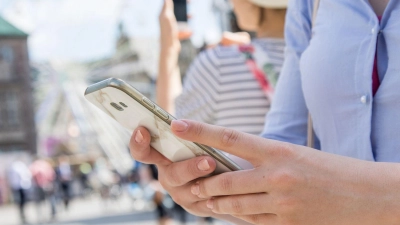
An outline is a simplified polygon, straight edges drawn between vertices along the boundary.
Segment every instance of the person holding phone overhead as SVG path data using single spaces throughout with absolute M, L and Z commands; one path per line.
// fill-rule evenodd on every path
M 275 82 L 282 67 L 285 46 L 283 36 L 284 25 L 287 2 L 279 0 L 275 1 L 250 1 L 236 0 L 232 1 L 239 25 L 243 30 L 257 31 L 257 37 L 249 44 L 224 46 L 220 45 L 202 52 L 197 56 L 187 72 L 183 86 L 181 80 L 178 64 L 178 58 L 180 47 L 179 32 L 173 9 L 173 4 L 171 0 L 166 0 L 163 8 L 160 14 L 161 46 L 159 68 L 159 76 L 157 80 L 157 103 L 164 109 L 180 118 L 186 118 L 227 127 L 251 134 L 261 134 L 265 120 L 265 116 L 269 109 L 271 101 L 271 96 L 267 96 L 264 92 L 257 77 L 257 73 L 265 80 L 270 81 L 272 87 Z
M 285 33 L 286 46 L 284 64 L 275 93 L 274 99 L 262 137 L 255 136 L 220 127 L 187 120 L 177 120 L 172 123 L 172 131 L 180 138 L 208 145 L 246 159 L 254 165 L 255 169 L 226 173 L 205 178 L 215 167 L 215 161 L 208 157 L 201 157 L 172 164 L 149 147 L 150 136 L 143 127 L 136 128 L 131 140 L 131 154 L 139 160 L 157 164 L 160 170 L 160 179 L 173 198 L 184 207 L 198 215 L 219 217 L 241 224 L 346 225 L 391 225 L 400 224 L 400 144 L 399 93 L 400 79 L 399 73 L 400 47 L 400 2 L 395 0 L 323 0 L 316 5 L 317 0 L 289 0 Z M 312 116 L 317 150 L 306 147 L 308 114 Z M 313 12 L 316 16 L 313 24 Z

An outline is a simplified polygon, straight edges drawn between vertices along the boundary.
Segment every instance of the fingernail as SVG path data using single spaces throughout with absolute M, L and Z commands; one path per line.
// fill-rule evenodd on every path
M 143 136 L 141 132 L 140 131 L 139 129 L 136 133 L 135 137 L 135 141 L 138 143 L 141 143 L 143 140 Z
M 202 171 L 206 171 L 210 169 L 210 166 L 207 160 L 205 159 L 201 160 L 197 165 L 198 169 Z
M 172 125 L 175 131 L 182 132 L 186 131 L 187 127 L 188 129 L 188 124 L 186 122 L 179 120 L 174 120 L 173 122 L 172 120 Z
M 209 199 L 206 204 L 207 206 L 207 208 L 212 209 L 213 209 L 213 205 L 214 201 L 213 199 Z
M 199 187 L 198 183 L 197 183 L 191 187 L 191 193 L 195 195 L 199 195 L 200 194 Z

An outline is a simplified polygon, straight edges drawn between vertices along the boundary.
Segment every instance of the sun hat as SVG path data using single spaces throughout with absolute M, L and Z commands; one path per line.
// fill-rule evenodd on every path
M 259 7 L 270 8 L 279 8 L 284 9 L 282 8 L 287 8 L 288 2 L 288 0 L 248 0 L 251 2 L 256 5 L 261 6 Z

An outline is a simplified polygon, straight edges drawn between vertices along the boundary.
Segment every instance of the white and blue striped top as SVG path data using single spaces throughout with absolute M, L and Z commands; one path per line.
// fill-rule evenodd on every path
M 182 94 L 176 100 L 176 109 L 177 117 L 196 120 L 211 124 L 222 126 L 253 134 L 260 134 L 263 129 L 266 114 L 270 106 L 270 101 L 261 89 L 257 81 L 246 64 L 246 59 L 243 54 L 239 51 L 237 46 L 224 47 L 219 45 L 218 47 L 204 51 L 196 58 L 189 69 L 184 81 Z M 283 39 L 271 39 L 257 39 L 252 42 L 257 44 L 269 58 L 277 73 L 280 73 L 284 58 L 284 49 L 285 45 Z

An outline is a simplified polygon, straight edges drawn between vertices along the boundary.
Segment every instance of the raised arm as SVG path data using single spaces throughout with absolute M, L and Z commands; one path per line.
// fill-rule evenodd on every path
M 178 27 L 173 10 L 173 4 L 172 0 L 165 0 L 165 2 L 159 17 L 160 25 L 160 50 L 159 67 L 156 91 L 157 93 L 157 104 L 172 114 L 175 115 L 175 99 L 182 91 L 182 86 L 179 68 L 178 65 L 178 58 L 181 46 L 178 36 Z

